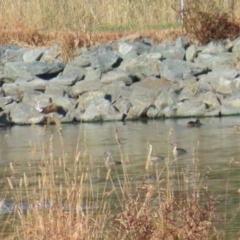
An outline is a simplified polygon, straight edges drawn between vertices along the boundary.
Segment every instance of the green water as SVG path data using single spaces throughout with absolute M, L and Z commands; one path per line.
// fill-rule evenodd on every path
M 28 177 L 29 185 L 33 184 L 40 173 L 39 166 L 44 154 L 53 148 L 53 157 L 55 162 L 64 157 L 66 166 L 69 172 L 74 171 L 74 160 L 78 152 L 82 163 L 82 172 L 90 172 L 91 182 L 101 192 L 105 185 L 105 179 L 107 171 L 104 162 L 106 158 L 104 151 L 111 151 L 114 160 L 122 160 L 127 163 L 126 168 L 129 179 L 136 185 L 141 183 L 145 177 L 144 170 L 148 153 L 148 143 L 152 143 L 155 153 L 169 157 L 173 171 L 179 172 L 183 170 L 188 173 L 188 187 L 195 184 L 192 174 L 194 167 L 197 163 L 202 179 L 210 195 L 216 196 L 217 202 L 216 206 L 218 218 L 222 220 L 220 227 L 224 226 L 228 233 L 233 233 L 239 231 L 240 214 L 239 213 L 240 193 L 238 193 L 240 186 L 240 133 L 233 127 L 240 122 L 238 117 L 229 117 L 227 118 L 210 118 L 200 119 L 203 124 L 200 128 L 187 128 L 186 123 L 193 119 L 159 120 L 128 122 L 117 122 L 97 124 L 87 124 L 63 125 L 61 134 L 57 131 L 55 126 L 48 126 L 45 130 L 44 126 L 14 126 L 10 128 L 0 128 L 0 174 L 2 175 L 1 186 L 3 190 L 6 177 L 11 177 L 13 173 L 9 166 L 13 164 L 15 179 L 21 178 L 25 172 Z M 155 185 L 157 181 L 156 172 L 161 173 L 160 179 L 165 178 L 165 163 L 164 161 L 148 171 L 147 180 Z M 179 146 L 187 150 L 187 154 L 174 161 L 170 143 L 177 142 Z M 113 182 L 117 186 L 119 181 L 123 181 L 123 169 L 117 167 L 113 172 L 117 172 L 113 177 Z M 56 167 L 54 175 L 58 173 L 62 167 Z M 63 176 L 58 175 L 59 181 L 64 181 Z M 7 201 L 12 200 L 9 195 Z M 111 189 L 111 185 L 106 187 Z

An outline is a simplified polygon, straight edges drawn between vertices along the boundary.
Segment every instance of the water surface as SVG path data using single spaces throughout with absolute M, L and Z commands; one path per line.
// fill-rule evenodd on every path
M 56 161 L 64 155 L 67 163 L 67 167 L 72 170 L 75 157 L 78 152 L 84 160 L 84 169 L 92 169 L 92 181 L 100 177 L 95 175 L 97 175 L 97 169 L 101 169 L 103 179 L 106 172 L 106 168 L 104 164 L 105 157 L 104 151 L 111 151 L 114 160 L 123 160 L 127 162 L 127 171 L 134 181 L 141 181 L 148 153 L 148 143 L 152 143 L 155 153 L 168 157 L 170 161 L 174 161 L 174 166 L 177 170 L 186 169 L 191 173 L 197 161 L 198 168 L 203 178 L 206 182 L 209 193 L 217 197 L 219 215 L 224 218 L 226 211 L 229 218 L 232 218 L 231 224 L 227 225 L 228 231 L 238 231 L 238 226 L 240 221 L 239 208 L 240 199 L 238 192 L 240 188 L 240 133 L 233 127 L 240 124 L 240 117 L 227 117 L 223 118 L 210 118 L 200 119 L 203 124 L 200 128 L 189 128 L 185 126 L 190 119 L 179 119 L 131 121 L 125 123 L 119 122 L 113 122 L 98 124 L 72 124 L 63 125 L 61 135 L 56 129 L 55 125 L 45 127 L 41 126 L 14 126 L 10 128 L 0 128 L 0 173 L 3 177 L 7 175 L 6 170 L 12 162 L 16 174 L 20 176 L 24 173 L 31 174 L 30 166 L 37 164 L 43 158 L 44 152 L 48 152 L 52 148 L 54 153 L 53 156 Z M 177 142 L 178 146 L 187 150 L 187 154 L 177 160 L 173 157 L 170 143 Z M 157 180 L 154 175 L 154 170 L 150 170 L 149 177 L 153 182 Z M 163 177 L 165 164 L 164 162 L 157 165 L 156 168 L 163 169 Z M 121 175 L 118 175 L 118 181 Z

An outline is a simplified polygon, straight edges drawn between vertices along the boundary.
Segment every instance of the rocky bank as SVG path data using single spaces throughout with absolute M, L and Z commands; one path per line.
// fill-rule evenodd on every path
M 167 42 L 159 44 L 153 44 L 152 39 L 137 35 L 132 35 L 112 43 L 94 46 L 89 49 L 85 48 L 78 49 L 74 60 L 65 64 L 61 59 L 61 46 L 57 44 L 49 48 L 37 48 L 31 49 L 14 45 L 0 46 L 0 124 L 42 124 L 50 117 L 65 123 L 74 122 L 117 121 L 145 118 L 204 117 L 217 116 L 223 116 L 240 114 L 240 65 L 238 65 L 240 57 L 240 37 L 232 41 L 211 42 L 207 45 L 201 47 L 191 44 L 187 38 L 181 36 L 174 42 Z M 54 103 L 65 111 L 45 114 L 38 110 L 48 106 L 49 97 Z

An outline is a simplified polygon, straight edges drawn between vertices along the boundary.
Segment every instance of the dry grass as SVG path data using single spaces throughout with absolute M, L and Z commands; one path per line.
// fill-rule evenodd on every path
M 193 175 L 189 176 L 189 172 L 183 169 L 176 173 L 173 159 L 166 160 L 164 169 L 156 170 L 156 183 L 148 182 L 149 169 L 144 171 L 142 182 L 136 183 L 130 181 L 125 165 L 122 165 L 123 181 L 116 181 L 119 177 L 119 168 L 105 169 L 104 165 L 95 172 L 89 171 L 85 164 L 89 160 L 86 154 L 76 153 L 74 160 L 73 167 L 69 169 L 69 162 L 65 160 L 66 154 L 62 148 L 62 158 L 55 159 L 53 152 L 53 139 L 50 138 L 48 145 L 43 147 L 41 160 L 37 161 L 37 166 L 30 166 L 30 171 L 19 176 L 11 163 L 6 183 L 5 195 L 8 200 L 11 195 L 14 202 L 11 213 L 7 216 L 6 226 L 2 227 L 2 231 L 8 230 L 8 236 L 4 237 L 9 240 L 18 239 L 85 239 L 102 239 L 106 240 L 115 239 L 123 240 L 134 239 L 142 240 L 151 239 L 175 240 L 180 239 L 212 239 L 215 235 L 213 229 L 217 223 L 215 216 L 215 198 L 208 193 L 203 183 L 197 168 L 197 159 L 194 155 L 195 161 Z M 99 176 L 99 171 L 105 171 L 103 179 L 99 178 L 98 184 L 92 182 L 93 175 Z M 119 147 L 119 153 L 123 161 L 125 161 L 119 140 L 118 132 L 115 132 L 116 140 Z M 56 127 L 62 143 L 62 132 Z M 23 204 L 28 206 L 27 210 L 22 209 Z
M 59 0 L 10 0 L 0 2 L 0 45 L 7 44 L 15 44 L 25 46 L 49 46 L 57 42 L 62 45 L 62 58 L 66 61 L 71 60 L 77 47 L 88 46 L 100 43 L 113 41 L 131 33 L 139 33 L 153 38 L 158 43 L 164 40 L 174 40 L 177 36 L 185 34 L 181 29 L 173 30 L 167 30 L 161 31 L 165 28 L 180 27 L 179 22 L 179 11 L 178 0 L 164 0 L 160 1 L 156 0 L 149 1 L 143 0 L 123 0 L 120 2 L 117 0 L 71 0 L 67 1 Z M 219 9 L 229 12 L 231 16 L 238 16 L 240 12 L 240 2 L 236 0 L 215 0 L 210 2 Z M 191 34 L 190 27 L 195 24 L 190 15 L 189 26 L 186 30 Z M 201 7 L 204 11 L 207 1 L 201 0 Z

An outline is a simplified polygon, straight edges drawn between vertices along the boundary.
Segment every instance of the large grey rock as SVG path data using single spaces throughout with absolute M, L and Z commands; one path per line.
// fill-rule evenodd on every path
M 220 116 L 224 116 L 239 115 L 240 113 L 240 109 L 237 107 L 233 107 L 226 105 L 221 105 L 220 112 Z
M 86 80 L 78 82 L 72 87 L 72 90 L 71 94 L 73 97 L 77 97 L 82 94 L 86 92 L 92 91 L 96 91 L 101 89 L 102 85 L 102 83 L 95 81 L 84 81 Z
M 105 98 L 105 93 L 100 91 L 91 91 L 86 93 L 81 96 L 79 96 L 78 103 L 78 108 L 82 111 L 83 111 L 88 108 L 91 104 L 96 104 Z
M 181 48 L 186 49 L 188 48 L 190 44 L 190 40 L 186 37 L 182 36 L 180 36 L 176 39 L 175 44 L 175 45 L 177 48 Z
M 148 110 L 151 106 L 151 104 L 144 103 L 142 104 L 136 105 L 130 108 L 130 109 L 126 118 L 127 119 L 138 119 L 142 117 L 146 117 Z
M 236 58 L 237 59 L 239 59 L 240 57 L 240 37 L 236 38 L 232 43 L 232 47 L 233 45 L 232 50 L 232 51 L 234 55 Z
M 212 70 L 216 69 L 223 69 L 230 68 L 234 67 L 236 60 L 236 58 L 234 54 L 230 52 L 220 52 L 219 54 L 201 53 L 199 53 L 197 58 L 196 58 L 195 62 L 201 65 L 205 65 L 206 66 L 210 69 Z
M 107 74 L 102 75 L 100 82 L 101 82 L 105 84 L 109 84 L 114 82 L 121 81 L 125 83 L 127 85 L 131 85 L 133 81 L 132 80 L 131 76 L 125 72 L 123 71 L 115 70 L 113 70 L 106 73 Z
M 55 74 L 57 74 L 64 70 L 65 64 L 60 62 L 48 63 L 36 61 L 34 62 L 32 62 L 28 63 L 28 70 L 32 75 L 41 76 Z
M 101 121 L 105 120 L 106 121 L 110 121 L 114 120 L 118 121 L 122 119 L 122 114 L 117 112 L 110 102 L 104 99 L 102 99 L 97 103 L 95 104 L 91 104 L 86 110 L 82 116 L 82 120 L 85 122 L 97 121 Z
M 22 92 L 29 90 L 29 89 L 34 90 L 41 91 L 45 91 L 47 85 L 49 84 L 48 81 L 38 78 L 19 78 L 14 82 L 19 86 L 19 90 Z
M 191 62 L 187 62 L 182 60 L 176 59 L 166 59 L 159 63 L 159 70 L 161 77 L 166 78 L 167 80 L 175 82 L 183 79 L 183 75 L 186 74 L 198 75 L 206 72 L 207 68 L 202 65 L 196 64 Z
M 218 54 L 223 52 L 227 52 L 228 51 L 224 44 L 221 42 L 212 42 L 212 41 L 204 47 L 203 48 L 202 53 L 214 54 Z
M 16 45 L 3 45 L 5 46 L 1 46 L 0 49 L 0 62 L 3 63 L 7 61 L 7 58 L 6 61 L 4 60 L 5 56 L 5 52 L 8 50 L 12 50 L 16 51 L 20 49 L 21 49 L 21 47 Z
M 72 65 L 85 68 L 85 67 L 89 67 L 91 64 L 90 55 L 86 54 L 82 53 L 84 54 L 82 54 L 74 59 L 73 61 L 68 64 L 71 65 Z
M 216 108 L 220 106 L 221 105 L 220 103 L 218 94 L 213 93 L 212 91 L 208 91 L 208 92 L 200 94 L 199 93 L 199 97 L 209 110 L 211 108 Z
M 85 68 L 85 72 L 86 71 L 84 80 L 87 81 L 99 81 L 101 79 L 102 73 L 100 69 L 95 69 L 91 67 L 87 67 L 89 68 Z
M 23 58 L 24 53 L 28 50 L 27 48 L 13 49 L 11 48 L 9 49 L 10 48 L 6 49 L 4 53 L 2 58 L 2 62 L 6 63 L 7 62 L 20 62 L 24 59 Z
M 46 86 L 45 94 L 50 95 L 52 95 L 63 96 L 61 97 L 65 96 L 66 92 L 64 88 L 63 87 L 58 85 L 57 87 L 55 84 L 51 84 L 50 82 L 50 84 Z
M 2 108 L 6 105 L 11 104 L 13 101 L 13 99 L 9 96 L 5 97 L 0 97 L 0 107 Z
M 134 56 L 140 55 L 147 52 L 151 47 L 150 46 L 150 45 L 142 43 L 143 42 L 124 42 L 120 41 L 118 42 L 117 43 L 117 50 L 120 54 L 123 59 L 125 59 L 129 57 L 130 55 Z
M 120 81 L 121 82 L 114 82 L 110 84 L 104 85 L 103 86 L 101 89 L 105 94 L 106 98 L 108 98 L 109 101 L 113 103 L 114 102 L 119 98 L 121 97 L 127 99 L 129 99 L 132 92 L 131 88 L 127 87 L 124 83 Z
M 197 47 L 194 45 L 189 46 L 186 50 L 185 57 L 186 57 L 186 61 L 190 61 L 191 62 L 196 58 L 198 54 Z
M 29 67 L 28 63 L 20 62 L 7 62 L 4 67 L 4 81 L 7 82 L 7 81 L 12 82 L 16 80 L 18 78 L 31 78 L 32 76 L 32 75 L 29 71 Z
M 45 116 L 37 111 L 35 108 L 25 103 L 19 103 L 10 111 L 10 115 L 13 123 L 16 124 L 36 124 L 43 123 L 45 119 Z
M 148 118 L 156 118 L 163 117 L 164 115 L 164 113 L 163 112 L 158 110 L 156 107 L 152 106 L 147 110 L 146 116 L 147 115 Z
M 149 51 L 150 52 L 159 53 L 161 54 L 163 58 L 172 59 L 178 59 L 183 60 L 185 55 L 185 49 L 182 47 L 176 46 L 175 44 L 171 43 L 162 43 L 152 47 Z
M 178 103 L 177 106 L 177 116 L 182 117 L 186 117 L 193 116 L 197 117 L 201 116 L 205 116 L 206 110 L 206 106 L 202 101 L 201 99 L 197 98 L 193 99 L 192 99 L 182 102 Z
M 14 83 L 4 83 L 2 87 L 2 88 L 4 91 L 6 96 L 11 96 L 14 100 L 18 102 L 19 101 L 21 100 L 23 96 L 23 92 L 20 90 L 18 85 Z
M 133 106 L 131 102 L 128 99 L 120 98 L 114 103 L 115 108 L 120 112 L 122 113 L 126 113 L 125 114 L 129 112 L 130 108 Z
M 81 77 L 79 74 L 75 73 L 69 73 L 67 74 L 63 74 L 56 76 L 58 77 L 53 78 L 50 80 L 49 81 L 50 84 L 55 84 L 57 86 L 73 86 L 75 83 L 83 78 L 83 74 Z
M 48 63 L 52 63 L 56 60 L 61 58 L 60 57 L 62 53 L 62 49 L 61 45 L 57 43 L 58 44 L 55 44 L 49 48 L 45 50 L 40 60 L 41 62 Z
M 132 59 L 124 60 L 119 67 L 119 69 L 121 69 L 124 71 L 129 73 L 134 76 L 138 74 L 142 74 L 145 76 L 159 76 L 159 59 L 161 59 L 161 54 L 151 53 L 147 53 L 149 54 L 144 54 Z
M 101 45 L 96 51 L 93 55 L 90 56 L 91 66 L 94 68 L 96 68 L 111 69 L 112 67 L 116 67 L 122 60 L 120 56 L 116 53 L 114 52 L 110 46 L 105 45 Z
M 30 62 L 39 61 L 43 54 L 45 49 L 43 48 L 36 48 L 34 49 L 30 49 L 24 52 L 23 56 L 23 60 L 24 62 L 28 62 L 28 63 Z
M 133 90 L 129 100 L 134 105 L 132 106 L 144 105 L 150 107 L 150 105 L 153 105 L 156 99 L 158 92 L 154 90 L 145 88 L 141 86 L 135 86 Z
M 161 112 L 162 110 L 168 106 L 175 106 L 178 101 L 178 96 L 173 89 L 169 89 L 162 91 L 155 101 L 155 105 L 157 109 Z

